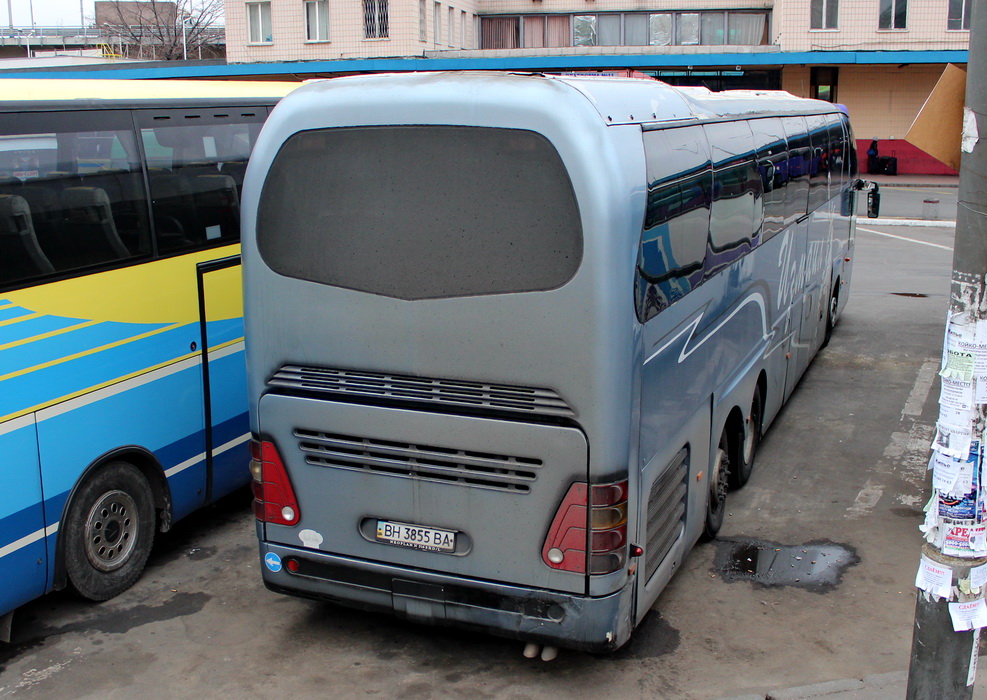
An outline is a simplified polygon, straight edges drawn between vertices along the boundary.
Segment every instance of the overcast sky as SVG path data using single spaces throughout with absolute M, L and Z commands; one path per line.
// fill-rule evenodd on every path
M 81 26 L 82 15 L 85 15 L 85 24 L 92 24 L 94 16 L 94 0 L 45 0 L 0 0 L 0 26 L 8 27 L 11 23 L 10 11 L 12 11 L 13 26 L 18 27 L 31 27 L 32 5 L 35 26 Z
M 9 10 L 12 10 L 14 26 L 27 27 L 31 25 L 31 9 L 33 4 L 34 23 L 38 26 L 80 26 L 81 19 L 80 0 L 0 0 L 0 25 L 10 26 L 10 18 Z M 87 24 L 91 22 L 94 14 L 94 0 L 82 0 L 82 11 L 85 15 Z

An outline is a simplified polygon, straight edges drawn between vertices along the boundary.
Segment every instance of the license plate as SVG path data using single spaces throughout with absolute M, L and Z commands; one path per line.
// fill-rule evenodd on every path
M 455 532 L 441 529 L 425 527 L 390 521 L 377 520 L 376 540 L 384 543 L 427 551 L 451 553 L 455 551 Z

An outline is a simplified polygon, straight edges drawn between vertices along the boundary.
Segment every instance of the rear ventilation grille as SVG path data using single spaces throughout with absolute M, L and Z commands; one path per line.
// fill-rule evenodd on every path
M 353 397 L 389 399 L 434 404 L 566 417 L 574 417 L 574 413 L 562 398 L 550 390 L 462 381 L 289 365 L 285 365 L 269 380 L 268 385 L 295 390 Z
M 648 507 L 646 562 L 646 579 L 650 579 L 683 531 L 685 518 L 688 466 L 688 450 L 683 448 L 678 454 L 664 474 L 653 484 L 649 494 Z
M 358 471 L 518 493 L 527 493 L 543 464 L 541 459 L 501 455 L 430 445 L 418 445 L 300 429 L 295 429 L 294 435 L 308 465 Z

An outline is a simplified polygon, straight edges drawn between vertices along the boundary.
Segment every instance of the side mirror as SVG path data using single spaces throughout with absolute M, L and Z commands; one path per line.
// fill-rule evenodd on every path
M 881 196 L 876 186 L 875 188 L 867 193 L 867 218 L 878 218 L 880 211 L 880 204 Z

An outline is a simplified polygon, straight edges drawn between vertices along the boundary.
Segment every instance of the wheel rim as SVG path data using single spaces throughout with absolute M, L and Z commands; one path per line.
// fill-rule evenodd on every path
M 830 326 L 834 326 L 836 322 L 837 318 L 838 306 L 838 296 L 835 292 L 831 297 L 830 312 Z
M 92 565 L 100 571 L 107 572 L 115 570 L 124 565 L 136 546 L 138 538 L 139 520 L 136 503 L 132 497 L 124 491 L 116 490 L 103 494 L 91 508 L 86 522 L 85 533 L 86 555 Z

